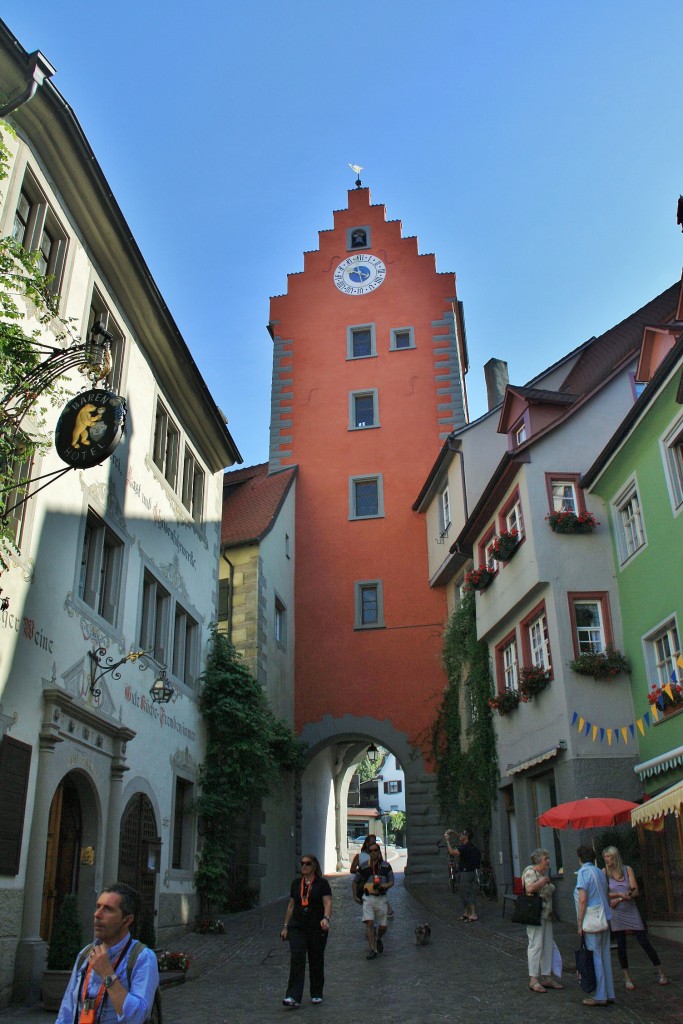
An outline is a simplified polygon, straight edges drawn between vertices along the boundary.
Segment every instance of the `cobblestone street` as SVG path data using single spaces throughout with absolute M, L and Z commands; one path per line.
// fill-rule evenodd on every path
M 418 886 L 413 894 L 404 885 L 399 873 L 390 899 L 396 911 L 385 940 L 385 952 L 375 961 L 368 962 L 359 907 L 351 900 L 349 875 L 330 878 L 333 891 L 333 927 L 327 950 L 325 998 L 322 1006 L 311 1005 L 307 989 L 300 1009 L 288 1012 L 281 1005 L 287 982 L 289 961 L 288 946 L 279 939 L 285 900 L 227 918 L 224 936 L 189 935 L 173 947 L 191 952 L 194 958 L 186 984 L 163 992 L 164 1024 L 194 1024 L 199 1021 L 232 1024 L 280 1021 L 289 1013 L 305 1019 L 340 1024 L 365 1018 L 422 1024 L 456 1020 L 462 1024 L 512 1024 L 524 1020 L 526 1024 L 571 1024 L 596 1017 L 614 1024 L 679 1024 L 683 1019 L 683 988 L 680 944 L 657 938 L 655 944 L 671 984 L 658 987 L 655 971 L 633 940 L 630 945 L 630 959 L 636 991 L 625 992 L 616 956 L 613 950 L 617 1003 L 604 1009 L 582 1007 L 582 994 L 571 970 L 577 939 L 572 923 L 555 925 L 555 937 L 565 962 L 564 989 L 542 995 L 529 992 L 526 965 L 526 929 L 502 918 L 499 904 L 481 904 L 479 923 L 467 924 L 459 921 L 460 903 L 445 884 L 432 887 Z M 2 1024 L 50 1024 L 55 1015 L 36 1009 L 11 1008 L 0 1015 Z M 429 921 L 433 932 L 430 944 L 419 948 L 413 941 L 415 925 Z

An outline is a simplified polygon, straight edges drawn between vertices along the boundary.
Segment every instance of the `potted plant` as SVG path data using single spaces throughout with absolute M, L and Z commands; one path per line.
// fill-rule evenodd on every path
M 516 690 L 506 690 L 488 699 L 488 706 L 502 716 L 517 708 L 520 702 L 520 693 Z
M 520 671 L 519 692 L 520 692 L 522 701 L 529 702 L 548 685 L 550 678 L 550 672 L 541 666 L 523 667 Z
M 663 712 L 665 716 L 672 711 L 683 706 L 683 686 L 677 683 L 669 683 L 662 687 L 656 686 L 651 689 L 648 694 L 648 700 L 651 705 L 655 705 Z
M 59 1010 L 76 958 L 83 945 L 81 921 L 75 894 L 67 894 L 63 898 L 53 924 L 47 959 L 47 970 L 43 973 L 42 988 L 43 1005 L 46 1009 L 54 1011 Z
M 494 579 L 494 573 L 486 566 L 482 566 L 471 570 L 465 574 L 464 581 L 467 586 L 476 591 L 482 591 L 486 589 Z
M 183 952 L 173 952 L 166 950 L 156 952 L 159 972 L 175 972 L 180 971 L 186 974 L 189 969 L 192 959 L 190 954 Z
M 546 520 L 549 524 L 552 531 L 557 533 L 568 534 L 583 534 L 590 533 L 596 526 L 600 525 L 591 512 L 585 511 L 578 514 L 571 511 L 555 511 L 546 515 Z
M 517 529 L 513 529 L 509 531 L 503 531 L 497 536 L 493 540 L 488 550 L 491 555 L 498 561 L 506 562 L 510 560 L 516 552 L 520 543 L 520 539 Z
M 621 673 L 630 673 L 630 666 L 628 660 L 620 653 L 609 647 L 606 651 L 598 652 L 589 652 L 583 653 L 570 663 L 570 668 L 580 674 L 592 676 L 596 679 L 610 679 Z

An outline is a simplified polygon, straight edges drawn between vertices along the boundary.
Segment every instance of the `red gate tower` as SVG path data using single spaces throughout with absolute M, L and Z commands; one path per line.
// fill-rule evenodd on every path
M 270 444 L 270 472 L 297 464 L 295 602 L 295 678 L 297 731 L 328 716 L 390 721 L 394 729 L 427 753 L 427 736 L 445 680 L 441 664 L 441 636 L 446 618 L 445 592 L 429 588 L 424 520 L 410 509 L 448 433 L 466 423 L 466 350 L 453 273 L 437 273 L 434 254 L 419 255 L 416 237 L 403 237 L 400 221 L 387 221 L 384 205 L 371 205 L 369 190 L 359 186 L 348 193 L 348 208 L 334 212 L 334 229 L 319 232 L 319 250 L 305 252 L 303 273 L 288 274 L 287 294 L 271 298 L 271 331 L 275 345 Z

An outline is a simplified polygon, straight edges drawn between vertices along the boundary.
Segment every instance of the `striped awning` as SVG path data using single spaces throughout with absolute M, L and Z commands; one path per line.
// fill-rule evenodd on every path
M 529 769 L 555 756 L 561 747 L 555 746 L 531 758 L 515 764 L 508 765 L 507 770 L 507 775 L 513 775 Z
M 683 810 L 683 781 L 680 781 L 638 807 L 631 812 L 631 825 L 645 824 L 665 815 L 672 813 L 679 817 Z

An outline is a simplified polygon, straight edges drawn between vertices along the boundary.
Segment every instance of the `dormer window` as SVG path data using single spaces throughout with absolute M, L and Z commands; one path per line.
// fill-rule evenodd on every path
M 525 421 L 521 421 L 514 429 L 513 435 L 515 442 L 515 446 L 517 446 L 524 442 L 527 438 L 527 433 Z

